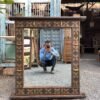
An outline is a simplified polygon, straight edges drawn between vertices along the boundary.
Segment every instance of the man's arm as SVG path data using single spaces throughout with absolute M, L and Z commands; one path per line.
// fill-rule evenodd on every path
M 40 58 L 40 61 L 44 61 L 44 55 L 45 57 L 44 53 L 45 55 L 44 50 L 44 48 L 41 48 L 40 51 L 40 56 L 39 54 Z
M 59 57 L 59 54 L 57 50 L 55 50 L 52 46 L 51 52 L 54 56 Z

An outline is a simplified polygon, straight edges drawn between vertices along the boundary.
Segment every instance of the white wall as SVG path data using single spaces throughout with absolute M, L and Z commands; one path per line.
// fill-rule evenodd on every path
M 47 2 L 51 0 L 49 0 L 14 0 L 14 2 Z
M 32 2 L 49 2 L 51 0 L 29 0 Z
M 0 7 L 2 8 L 6 8 L 6 5 L 4 4 L 0 4 Z M 4 14 L 5 12 L 5 10 L 3 9 L 0 9 L 0 12 L 1 10 Z
M 14 0 L 14 2 L 21 2 L 19 3 L 23 2 L 27 2 L 27 0 Z

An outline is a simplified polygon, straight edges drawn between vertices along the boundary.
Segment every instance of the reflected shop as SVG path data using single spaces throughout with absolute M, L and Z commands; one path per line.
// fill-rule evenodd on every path
M 35 99 L 33 98 L 41 99 L 45 99 L 49 98 L 50 99 L 77 98 L 81 98 L 85 97 L 85 94 L 80 93 L 80 80 L 79 76 L 80 76 L 79 66 L 80 52 L 79 45 L 80 23 L 81 19 L 85 19 L 84 15 L 83 17 L 74 17 L 76 18 L 70 17 L 61 17 L 63 18 L 57 17 L 59 18 L 54 17 L 50 18 L 46 17 L 47 18 L 21 17 L 10 17 L 10 20 L 14 20 L 15 21 L 15 25 L 16 51 L 16 70 L 15 83 L 16 81 L 15 89 L 15 93 L 10 97 L 13 99 L 18 98 L 22 99 L 23 98 L 28 98 L 27 100 L 30 98 Z M 40 56 L 40 51 L 42 47 L 44 50 L 46 43 L 44 42 L 48 40 L 50 40 L 51 45 L 50 45 L 59 55 L 59 57 L 55 57 L 56 59 L 56 64 L 54 67 L 53 73 L 52 71 L 51 73 L 52 65 L 48 66 L 46 66 L 46 71 L 44 71 L 44 67 L 42 66 L 41 68 L 40 63 L 41 61 Z
M 33 29 L 25 28 L 23 31 L 27 33 L 23 33 L 24 37 L 23 41 L 24 41 L 23 47 L 24 51 L 24 87 L 41 86 L 55 86 L 66 87 L 71 87 L 71 61 L 68 63 L 64 63 L 63 60 L 64 57 L 62 55 L 64 51 L 64 42 L 63 42 L 65 37 L 64 32 L 64 28 L 60 29 L 54 28 L 43 28 L 45 29 L 37 28 Z M 51 66 L 50 67 L 46 66 L 48 67 L 46 72 L 43 71 L 43 68 L 39 67 L 41 66 L 35 67 L 33 62 L 38 63 L 39 59 L 38 57 L 39 55 L 39 51 L 41 47 L 43 47 L 44 44 L 46 40 L 50 40 L 52 44 L 53 47 L 57 50 L 60 55 L 58 59 L 57 60 L 54 71 L 53 76 L 51 72 L 50 74 Z M 69 28 L 69 32 L 66 37 L 67 39 L 66 44 L 67 42 L 71 43 L 71 32 Z M 69 49 L 71 50 L 71 46 Z M 37 46 L 38 45 L 40 46 Z

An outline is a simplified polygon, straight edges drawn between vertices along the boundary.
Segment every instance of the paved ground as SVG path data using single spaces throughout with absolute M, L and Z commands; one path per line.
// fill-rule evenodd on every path
M 80 62 L 80 66 L 81 80 L 80 79 L 81 85 L 81 91 L 86 93 L 86 96 L 88 96 L 84 99 L 82 100 L 100 100 L 100 62 L 98 63 L 94 55 L 84 55 L 81 60 Z M 4 77 L 0 76 L 0 100 L 9 100 L 9 96 L 10 96 L 12 91 L 14 91 L 14 77 L 10 76 L 9 77 L 7 76 L 8 77 L 2 76 Z
M 86 93 L 87 98 L 83 100 L 100 100 L 100 62 L 97 62 L 97 56 L 91 55 L 84 55 L 81 60 L 80 62 L 82 63 L 80 63 L 81 67 L 80 65 L 81 77 L 81 91 Z
M 9 100 L 9 97 L 14 90 L 14 86 L 15 82 L 14 77 L 10 76 L 0 76 L 0 100 Z

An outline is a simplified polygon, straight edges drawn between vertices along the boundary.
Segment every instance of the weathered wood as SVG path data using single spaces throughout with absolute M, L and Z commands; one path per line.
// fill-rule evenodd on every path
M 5 68 L 3 71 L 3 75 L 15 75 L 15 68 Z
M 15 20 L 15 24 L 16 38 L 16 76 L 16 84 L 15 89 L 16 87 L 15 94 L 18 96 L 13 96 L 17 98 L 19 98 L 17 97 L 24 98 L 33 99 L 55 99 L 77 98 L 85 97 L 85 94 L 84 96 L 80 94 L 80 79 L 79 72 L 80 74 L 79 63 L 80 50 L 79 48 L 80 44 L 79 43 L 80 23 L 81 17 L 77 16 L 79 17 L 50 17 L 46 18 L 44 17 L 40 18 L 28 17 L 10 17 L 11 20 Z M 71 30 L 71 35 L 72 57 L 72 72 L 71 70 L 72 74 L 71 80 L 72 78 L 72 84 L 70 88 L 68 87 L 39 87 L 27 88 L 23 88 L 24 82 L 23 74 L 24 72 L 23 67 L 24 69 L 23 58 L 23 36 L 22 32 L 24 27 L 29 28 L 64 28 L 70 28 Z M 82 18 L 84 18 L 83 16 Z M 15 100 L 17 100 L 16 98 Z
M 11 96 L 11 98 L 9 99 L 14 100 L 64 100 L 75 99 L 79 99 L 80 98 L 81 99 L 86 97 L 84 93 L 83 94 L 75 95 L 46 95 L 40 96 L 42 95 L 32 96 Z
M 0 68 L 0 75 L 3 75 L 3 69 L 5 68 Z
M 15 36 L 0 36 L 0 38 L 3 38 L 8 40 L 15 41 Z
M 94 0 L 96 1 L 92 0 L 61 0 L 62 5 L 63 4 L 70 3 L 76 3 L 89 2 L 99 2 L 99 0 Z
M 98 60 L 100 63 L 100 49 L 98 52 Z

